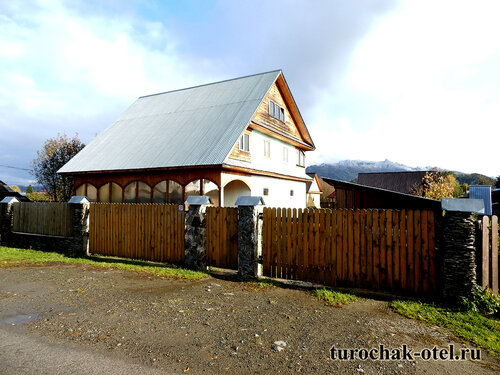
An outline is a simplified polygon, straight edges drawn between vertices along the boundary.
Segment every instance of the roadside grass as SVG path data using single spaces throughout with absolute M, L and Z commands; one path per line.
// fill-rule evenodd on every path
M 472 343 L 496 355 L 500 354 L 500 320 L 492 317 L 485 316 L 478 312 L 474 311 L 462 311 L 454 308 L 417 301 L 399 300 L 391 301 L 390 307 L 396 312 L 411 319 L 421 320 L 430 324 L 451 329 L 456 336 Z
M 354 302 L 357 298 L 355 295 L 347 292 L 342 292 L 329 288 L 318 288 L 311 291 L 312 296 L 322 301 L 323 301 L 329 305 L 338 307 Z
M 103 268 L 110 268 L 122 270 L 135 271 L 162 277 L 194 280 L 209 277 L 209 274 L 205 272 L 195 271 L 168 264 L 154 264 L 145 261 L 93 256 L 91 257 L 86 257 L 74 254 L 64 254 L 56 252 L 48 252 L 36 250 L 22 249 L 13 248 L 0 246 L 0 267 L 11 267 L 29 265 L 42 265 L 46 263 L 61 263 L 86 265 Z
M 253 291 L 266 290 L 272 288 L 281 287 L 285 286 L 280 282 L 275 280 L 269 279 L 262 279 L 258 280 L 250 280 L 246 281 L 247 288 Z

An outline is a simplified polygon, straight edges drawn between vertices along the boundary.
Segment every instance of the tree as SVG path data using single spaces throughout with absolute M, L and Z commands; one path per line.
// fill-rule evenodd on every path
M 16 185 L 13 185 L 9 187 L 11 188 L 11 189 L 20 194 L 21 193 L 21 189 Z
M 495 188 L 500 188 L 500 176 L 497 177 L 494 187 L 495 185 Z
M 33 166 L 32 173 L 40 184 L 49 191 L 50 199 L 54 201 L 67 201 L 71 197 L 73 190 L 73 180 L 71 177 L 58 174 L 57 171 L 64 165 L 85 146 L 79 139 L 77 133 L 72 139 L 64 134 L 62 135 L 58 134 L 55 138 L 46 139 L 42 149 L 37 152 L 37 158 L 33 160 L 32 165 Z
M 27 186 L 26 190 L 26 194 L 29 194 L 34 192 L 33 186 L 31 184 Z
M 426 173 L 423 179 L 423 196 L 427 198 L 440 200 L 440 199 L 444 198 L 461 197 L 463 191 L 453 172 L 442 172 L 432 171 Z

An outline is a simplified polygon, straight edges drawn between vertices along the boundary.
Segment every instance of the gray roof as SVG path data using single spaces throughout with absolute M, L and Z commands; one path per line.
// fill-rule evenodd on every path
M 184 89 L 146 96 L 138 98 L 117 120 L 101 133 L 73 158 L 58 171 L 61 173 L 72 173 L 96 171 L 160 168 L 168 167 L 222 164 L 243 132 L 270 88 L 281 73 L 281 69 L 270 72 Z

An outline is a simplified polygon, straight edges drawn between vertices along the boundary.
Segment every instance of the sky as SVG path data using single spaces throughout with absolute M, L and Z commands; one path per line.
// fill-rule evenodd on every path
M 500 1 L 421 0 L 417 1 L 387 0 L 216 0 L 152 1 L 89 0 L 51 1 L 0 0 L 0 180 L 10 184 L 25 185 L 35 180 L 28 170 L 45 140 L 61 134 L 77 135 L 86 144 L 115 120 L 139 96 L 188 87 L 278 69 L 282 70 L 316 146 L 316 150 L 307 154 L 307 165 L 350 159 L 379 161 L 387 159 L 414 167 L 432 166 L 469 173 L 475 172 L 494 177 L 500 175 L 500 40 Z

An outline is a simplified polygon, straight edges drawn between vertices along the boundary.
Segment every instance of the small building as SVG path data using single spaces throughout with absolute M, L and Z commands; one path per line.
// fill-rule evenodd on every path
M 409 171 L 407 172 L 389 172 L 367 173 L 359 173 L 358 176 L 357 183 L 361 185 L 374 187 L 386 190 L 388 190 L 405 194 L 413 194 L 423 192 L 423 179 L 428 171 Z
M 321 208 L 321 196 L 323 192 L 320 185 L 319 177 L 314 173 L 307 173 L 312 179 L 311 181 L 307 182 L 306 186 L 307 192 L 307 207 L 316 208 Z
M 6 197 L 15 197 L 18 201 L 23 202 L 30 202 L 30 200 L 25 196 L 24 196 L 11 188 L 7 184 L 0 180 L 0 201 Z
M 305 153 L 315 149 L 314 144 L 281 70 L 178 90 L 140 97 L 112 124 L 60 169 L 59 173 L 74 176 L 75 194 L 88 196 L 89 200 L 102 202 L 183 203 L 189 195 L 208 195 L 216 206 L 233 206 L 240 195 L 263 196 L 267 206 L 305 208 L 307 183 L 312 180 L 305 172 Z
M 329 196 L 335 200 L 332 208 L 339 209 L 428 209 L 438 211 L 441 209 L 441 201 L 388 190 L 359 184 L 325 178 L 323 178 L 324 181 L 334 187 L 335 191 Z
M 469 199 L 479 199 L 483 200 L 484 204 L 484 215 L 492 215 L 492 190 L 490 185 L 469 185 Z

